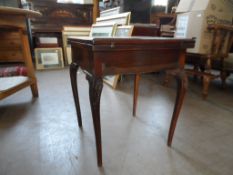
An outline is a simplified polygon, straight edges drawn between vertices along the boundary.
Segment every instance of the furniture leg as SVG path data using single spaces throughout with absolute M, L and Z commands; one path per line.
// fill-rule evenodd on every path
M 203 99 L 206 99 L 208 95 L 208 92 L 210 80 L 210 76 L 206 75 L 204 75 L 203 78 L 203 89 L 202 93 Z
M 222 88 L 225 89 L 226 87 L 226 80 L 227 78 L 230 74 L 223 70 L 221 72 L 221 76 Z
M 96 143 L 97 158 L 97 162 L 98 166 L 102 166 L 102 153 L 101 136 L 101 132 L 100 113 L 100 102 L 101 94 L 103 86 L 103 82 L 102 78 L 96 77 L 90 75 L 86 75 L 86 77 L 89 83 L 89 95 L 91 108 L 93 121 L 95 135 Z
M 177 92 L 175 104 L 173 113 L 172 117 L 169 131 L 167 144 L 169 147 L 171 146 L 173 137 L 177 122 L 179 115 L 183 102 L 184 98 L 187 88 L 188 84 L 188 80 L 184 70 L 175 70 L 168 73 L 175 76 L 177 83 Z
M 171 76 L 166 73 L 165 74 L 164 81 L 163 82 L 163 86 L 168 87 L 169 85 L 170 79 L 171 81 Z
M 24 30 L 20 30 L 19 32 L 20 34 L 22 45 L 23 50 L 22 50 L 24 58 L 25 58 L 25 63 L 27 67 L 28 75 L 32 80 L 33 82 L 30 86 L 33 97 L 38 97 L 38 91 L 37 82 L 34 71 L 33 64 L 31 60 L 32 60 L 30 46 L 28 42 L 28 38 L 27 34 Z
M 211 78 L 209 75 L 203 75 L 203 88 L 202 93 L 203 99 L 206 99 L 208 95 L 209 85 Z M 211 74 L 211 56 L 208 56 L 208 59 L 206 61 L 206 66 L 205 64 L 206 68 L 206 72 L 210 74 Z
M 136 116 L 137 103 L 138 97 L 139 88 L 140 74 L 136 74 L 135 76 L 134 83 L 134 95 L 133 99 L 134 97 L 133 102 L 133 116 Z
M 78 93 L 77 80 L 77 73 L 79 66 L 77 63 L 71 63 L 70 68 L 70 76 L 72 89 L 75 103 L 76 110 L 78 121 L 79 127 L 82 127 L 82 120 L 80 106 Z
M 195 72 L 198 72 L 198 65 L 196 63 L 193 68 L 194 73 Z M 193 78 L 195 82 L 196 80 L 197 82 L 197 75 L 194 74 Z
M 35 82 L 32 84 L 30 86 L 33 97 L 38 97 L 39 96 L 38 93 L 38 89 L 36 79 Z

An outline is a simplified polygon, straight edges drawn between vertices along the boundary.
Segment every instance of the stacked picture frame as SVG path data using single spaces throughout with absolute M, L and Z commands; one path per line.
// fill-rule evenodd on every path
M 56 69 L 63 68 L 64 66 L 63 57 L 62 48 L 57 47 L 55 48 L 35 48 L 35 58 L 36 68 L 37 70 L 52 69 Z

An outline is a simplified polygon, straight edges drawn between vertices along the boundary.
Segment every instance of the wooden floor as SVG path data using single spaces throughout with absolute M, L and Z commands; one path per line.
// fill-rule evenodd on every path
M 132 117 L 132 110 L 133 76 L 126 76 L 118 85 L 117 90 L 113 90 L 107 86 L 104 87 L 101 99 L 101 113 L 103 148 L 103 168 L 98 168 L 96 164 L 96 155 L 91 113 L 89 106 L 88 85 L 82 72 L 80 77 L 81 83 L 79 87 L 81 106 L 81 111 L 83 115 L 83 127 L 82 131 L 78 127 L 69 78 L 68 69 L 62 70 L 37 72 L 40 96 L 37 100 L 32 99 L 30 89 L 26 89 L 0 102 L 0 175 L 221 175 L 232 175 L 233 166 L 233 76 L 228 81 L 228 89 L 221 91 L 219 81 L 213 82 L 210 87 L 209 97 L 204 102 L 201 97 L 201 82 L 190 81 L 189 88 L 173 140 L 172 149 L 166 146 L 167 135 L 175 96 L 175 86 L 172 82 L 168 88 L 161 85 L 162 76 L 155 74 L 142 76 L 141 81 L 136 118 Z

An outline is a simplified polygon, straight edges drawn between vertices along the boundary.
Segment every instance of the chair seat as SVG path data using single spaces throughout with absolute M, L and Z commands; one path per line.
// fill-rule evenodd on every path
M 23 76 L 15 76 L 11 77 L 1 77 L 0 80 L 0 93 L 14 88 L 17 86 L 25 83 L 29 83 L 30 81 L 31 80 L 27 77 Z
M 0 67 L 0 77 L 4 77 L 15 76 L 27 76 L 27 68 L 24 66 L 3 66 L 5 67 Z
M 228 57 L 224 60 L 224 69 L 228 70 L 232 70 L 233 72 L 233 53 L 230 53 Z

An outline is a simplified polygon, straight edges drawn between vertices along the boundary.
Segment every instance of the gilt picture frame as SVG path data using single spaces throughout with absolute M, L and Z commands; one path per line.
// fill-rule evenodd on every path
M 132 36 L 132 34 L 134 26 L 132 25 L 126 25 L 122 26 L 118 26 L 116 29 L 115 33 L 115 37 L 127 37 Z
M 60 47 L 56 48 L 36 48 L 35 51 L 35 56 L 36 68 L 37 70 L 52 69 L 56 69 L 63 68 L 64 66 L 63 57 L 62 48 L 58 48 Z
M 108 23 L 98 24 L 93 24 L 90 32 L 90 37 L 111 37 L 115 35 L 115 31 L 117 26 L 116 23 L 112 22 Z

